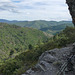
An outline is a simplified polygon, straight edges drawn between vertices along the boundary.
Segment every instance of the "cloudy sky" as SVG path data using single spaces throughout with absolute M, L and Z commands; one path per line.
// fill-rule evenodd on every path
M 58 21 L 63 20 L 71 20 L 71 16 L 69 14 L 68 8 L 65 2 L 67 0 L 0 0 L 0 19 L 16 20 L 54 20 Z

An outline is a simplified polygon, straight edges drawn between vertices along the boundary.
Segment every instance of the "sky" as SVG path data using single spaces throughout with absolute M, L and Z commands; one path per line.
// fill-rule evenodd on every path
M 30 20 L 28 21 L 37 20 L 44 20 L 53 21 L 51 20 L 57 21 L 66 20 L 68 20 L 66 21 L 71 20 L 71 16 L 70 16 L 66 2 L 66 0 L 0 0 L 0 19 L 15 20 Z

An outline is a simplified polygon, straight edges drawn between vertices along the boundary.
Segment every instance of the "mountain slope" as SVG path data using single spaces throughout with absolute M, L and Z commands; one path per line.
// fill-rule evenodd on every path
M 58 33 L 63 30 L 68 26 L 72 26 L 73 28 L 73 24 L 69 23 L 65 24 L 62 24 L 54 26 L 53 26 L 42 28 L 40 30 L 54 35 L 57 33 Z
M 53 66 L 54 69 L 56 69 L 60 67 L 64 61 L 64 59 L 65 55 L 69 54 L 70 50 L 72 50 L 72 46 L 71 48 L 70 45 L 67 44 L 73 44 L 71 43 L 75 42 L 75 28 L 71 27 L 68 27 L 60 33 L 55 36 L 47 42 L 44 44 L 40 45 L 34 49 L 23 52 L 17 55 L 16 55 L 14 59 L 9 59 L 3 63 L 0 67 L 0 74 L 6 75 L 4 74 L 11 75 L 20 75 L 25 73 L 25 75 L 32 73 L 31 75 L 37 75 L 39 70 L 40 70 L 39 75 L 40 75 L 40 71 L 42 74 L 42 71 L 46 71 L 44 72 L 45 74 L 46 75 L 47 73 L 48 70 L 48 73 L 53 73 L 53 70 L 51 71 L 50 71 L 52 68 Z M 38 61 L 39 58 L 39 62 L 35 67 L 32 66 L 34 66 Z M 70 46 L 65 48 L 59 49 L 62 48 L 60 47 L 65 47 L 66 46 Z M 42 58 L 40 57 L 43 52 Z M 33 68 L 31 69 L 28 68 L 32 68 L 30 67 L 33 67 Z M 54 49 L 54 50 L 52 51 L 52 49 Z M 47 51 L 50 50 L 51 50 L 51 51 Z M 25 71 L 28 70 L 27 72 Z M 56 48 L 55 50 L 54 48 Z M 57 48 L 59 48 L 58 50 Z M 54 70 L 55 72 L 56 70 Z M 47 59 L 49 60 L 46 60 Z M 46 61 L 48 62 L 45 62 Z
M 39 41 L 42 42 L 46 41 L 48 39 L 48 35 L 47 37 L 46 34 L 45 35 L 42 31 L 35 29 L 26 27 L 26 28 L 13 25 L 10 25 L 6 23 L 0 23 L 0 58 L 8 57 L 8 56 L 11 50 L 12 51 L 13 50 L 15 52 L 21 52 L 26 50 L 26 48 L 27 50 L 29 45 L 35 46 L 35 44 L 36 46 Z

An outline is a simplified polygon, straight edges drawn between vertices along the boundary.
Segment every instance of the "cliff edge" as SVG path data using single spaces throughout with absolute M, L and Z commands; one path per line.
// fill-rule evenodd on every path
M 70 13 L 71 14 L 74 26 L 75 26 L 75 0 L 66 0 L 66 2 L 68 5 Z
M 44 52 L 39 58 L 38 63 L 35 65 L 36 66 L 30 69 L 24 74 L 21 75 L 60 75 L 61 73 L 60 69 L 62 68 L 60 67 L 63 67 L 64 65 L 65 71 L 62 69 L 64 71 L 65 73 L 65 75 L 75 75 L 75 66 L 74 68 L 75 63 L 74 56 L 72 59 L 73 61 L 72 62 L 74 70 L 73 71 L 69 71 L 67 68 L 67 65 L 65 63 L 67 63 L 67 60 L 70 55 L 70 53 L 71 53 L 73 49 L 73 45 L 70 45 L 70 46 L 59 49 L 58 48 Z M 64 63 L 66 66 L 65 68 Z M 62 71 L 62 73 L 63 73 L 63 72 Z
M 43 53 L 39 58 L 38 63 L 35 65 L 36 66 L 28 70 L 23 74 L 21 75 L 75 75 L 75 44 L 71 45 L 70 45 L 66 47 L 59 49 L 55 48 L 57 49 L 50 50 Z M 75 0 L 66 0 L 66 2 L 68 5 L 70 13 L 71 14 L 74 25 L 75 27 Z

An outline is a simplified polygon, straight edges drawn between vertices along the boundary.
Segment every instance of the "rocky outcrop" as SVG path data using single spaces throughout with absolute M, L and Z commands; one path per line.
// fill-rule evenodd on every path
M 68 5 L 70 13 L 71 14 L 74 25 L 75 27 L 75 0 L 66 0 L 66 2 Z
M 39 57 L 39 59 L 38 63 L 35 65 L 36 66 L 30 69 L 24 74 L 21 75 L 57 75 L 58 71 L 59 73 L 60 67 L 64 64 L 62 63 L 66 63 L 67 62 L 67 58 L 68 58 L 73 48 L 73 45 L 71 45 L 71 46 L 59 49 L 55 48 L 57 49 L 50 50 L 45 52 Z M 69 72 L 66 71 L 65 75 L 75 75 L 75 73 L 73 71 Z
M 35 67 L 32 68 L 27 71 L 26 73 L 22 74 L 23 75 L 75 75 L 75 44 L 71 45 L 67 47 L 59 49 L 55 48 L 57 49 L 50 50 L 43 53 L 39 58 L 39 60 Z M 66 0 L 67 4 L 68 4 L 70 13 L 72 17 L 74 25 L 75 25 L 75 0 Z M 72 65 L 73 69 L 72 71 L 70 70 L 68 70 L 68 66 L 70 68 Z M 64 73 L 66 74 L 60 74 L 61 71 L 65 71 L 63 72 L 62 73 L 66 72 Z M 68 63 L 68 61 L 70 62 L 72 63 Z M 74 54 L 73 55 L 73 56 L 70 55 Z

